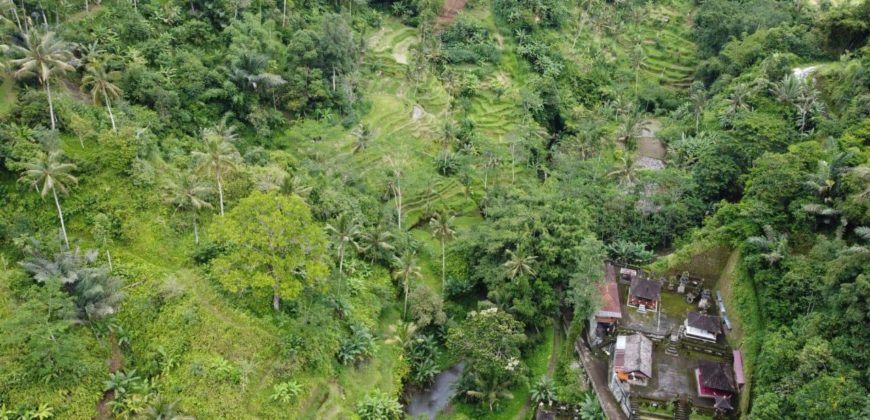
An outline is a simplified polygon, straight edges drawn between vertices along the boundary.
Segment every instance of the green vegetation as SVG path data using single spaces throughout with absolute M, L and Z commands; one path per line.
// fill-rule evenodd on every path
M 457 4 L 417 0 L 350 2 L 251 0 L 125 1 L 0 0 L 0 196 L 0 418 L 401 418 L 406 390 L 426 388 L 441 370 L 465 361 L 451 405 L 440 417 L 519 418 L 530 416 L 538 400 L 577 404 L 584 420 L 603 416 L 574 361 L 573 344 L 595 305 L 604 259 L 672 270 L 709 251 L 731 256 L 720 281 L 736 326 L 731 341 L 744 351 L 750 381 L 740 411 L 755 418 L 866 418 L 868 371 L 867 335 L 870 103 L 869 2 L 810 3 L 767 0 L 635 1 L 492 0 Z M 556 331 L 570 320 L 569 338 Z

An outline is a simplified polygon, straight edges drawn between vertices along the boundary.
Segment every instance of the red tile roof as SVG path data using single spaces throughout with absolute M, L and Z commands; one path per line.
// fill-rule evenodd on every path
M 602 307 L 596 312 L 595 316 L 603 318 L 622 318 L 621 308 L 617 283 L 609 281 L 598 285 L 598 286 L 602 299 Z

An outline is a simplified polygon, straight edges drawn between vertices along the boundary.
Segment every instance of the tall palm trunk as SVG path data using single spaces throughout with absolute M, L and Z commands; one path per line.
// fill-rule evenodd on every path
M 339 247 L 339 257 L 340 261 L 339 266 L 339 270 L 340 274 L 343 274 L 343 263 L 344 257 L 345 245 L 343 241 L 342 242 Z
M 108 97 L 105 97 L 105 102 L 108 112 L 112 126 L 112 131 L 117 131 L 115 120 L 113 114 Z
M 219 195 L 219 199 L 220 215 L 224 217 L 224 201 L 222 189 L 222 185 L 220 172 L 218 169 L 216 172 L 216 178 L 218 189 Z
M 19 32 L 24 32 L 23 27 L 22 29 L 21 21 L 18 15 L 17 11 L 17 7 L 13 2 L 12 12 L 16 22 Z
M 445 241 L 442 237 L 441 242 L 441 247 L 442 277 L 442 294 L 446 288 L 446 262 L 445 245 Z
M 57 208 L 62 230 L 62 235 L 67 249 L 71 248 L 70 247 L 65 226 L 64 218 L 61 206 L 56 191 L 56 189 L 52 188 L 53 197 Z
M 272 304 L 273 308 L 276 312 L 280 310 L 280 297 L 278 293 L 278 286 L 277 281 L 273 287 L 273 293 Z
M 56 129 L 56 120 L 53 105 L 52 96 L 50 88 L 50 84 L 49 80 L 45 80 L 44 82 L 46 90 L 49 107 L 50 115 L 51 129 L 54 130 Z
M 409 275 L 407 272 L 404 276 L 404 282 L 403 286 L 404 290 L 404 300 L 403 315 L 403 319 L 408 319 L 406 318 L 408 302 L 409 279 Z

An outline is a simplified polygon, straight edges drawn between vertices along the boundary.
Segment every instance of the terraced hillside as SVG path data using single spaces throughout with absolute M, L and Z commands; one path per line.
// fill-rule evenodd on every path
M 664 85 L 679 88 L 685 88 L 691 84 L 692 76 L 699 61 L 697 47 L 689 38 L 689 25 L 684 16 L 673 9 L 662 7 L 653 7 L 647 19 L 654 27 L 644 29 L 642 33 L 644 54 L 644 59 L 641 65 L 644 73 Z

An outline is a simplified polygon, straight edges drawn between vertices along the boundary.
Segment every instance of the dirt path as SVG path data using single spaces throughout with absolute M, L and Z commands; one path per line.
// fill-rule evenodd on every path
M 547 371 L 546 375 L 552 379 L 559 361 L 559 354 L 561 347 L 561 328 L 559 328 L 558 319 L 554 319 L 554 331 L 551 352 L 548 361 Z M 514 418 L 514 420 L 519 420 L 526 419 L 531 406 L 531 401 L 526 401 L 523 407 Z
M 123 354 L 118 343 L 117 337 L 115 333 L 110 334 L 111 348 L 111 356 L 108 362 L 109 368 L 109 373 L 114 373 L 121 370 L 123 366 Z M 114 393 L 111 391 L 105 391 L 97 406 L 97 419 L 111 419 L 112 417 L 111 409 L 109 408 L 109 404 L 114 398 Z
M 589 348 L 582 342 L 581 338 L 575 344 L 575 348 L 580 355 L 580 359 L 587 374 L 592 382 L 593 388 L 598 398 L 598 400 L 606 416 L 610 420 L 627 420 L 627 416 L 620 409 L 617 402 L 609 390 L 607 383 L 607 368 L 605 364 L 594 358 Z
M 445 0 L 442 10 L 442 12 L 437 18 L 435 27 L 440 28 L 447 25 L 452 22 L 465 7 L 468 0 Z

